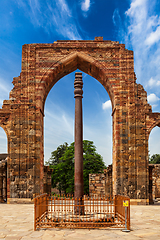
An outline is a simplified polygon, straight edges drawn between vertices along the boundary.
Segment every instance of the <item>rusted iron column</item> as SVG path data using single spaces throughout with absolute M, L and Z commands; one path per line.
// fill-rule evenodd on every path
M 75 75 L 74 88 L 75 88 L 74 92 L 75 96 L 75 170 L 74 187 L 75 207 L 75 214 L 84 214 L 84 205 L 82 208 L 83 202 L 83 155 L 83 131 L 82 112 L 82 100 L 83 96 L 82 95 L 83 93 L 82 86 L 83 88 L 82 73 L 76 72 Z M 82 206 L 77 206 L 80 205 Z

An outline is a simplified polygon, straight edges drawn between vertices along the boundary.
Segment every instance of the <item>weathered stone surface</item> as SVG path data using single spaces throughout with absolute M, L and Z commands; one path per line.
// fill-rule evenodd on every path
M 90 174 L 89 177 L 89 190 L 90 196 L 99 196 L 99 195 L 107 197 L 113 196 L 112 193 L 112 179 L 112 165 L 110 165 L 106 168 L 108 169 L 104 169 L 104 173 L 96 174 Z M 148 199 L 131 199 L 131 204 L 134 205 L 152 204 L 160 199 L 160 164 L 149 164 L 149 202 Z M 133 187 L 129 185 L 130 191 L 133 191 Z
M 51 175 L 53 170 L 48 167 L 50 166 L 44 166 L 44 176 L 43 180 L 44 188 L 44 193 L 49 193 L 47 194 L 51 193 Z
M 110 165 L 106 168 L 108 169 L 104 169 L 104 173 L 96 174 L 89 174 L 89 192 L 90 196 L 96 197 L 101 195 L 103 198 L 103 196 L 108 197 L 112 196 L 113 192 L 112 193 L 113 188 L 112 177 L 112 165 Z
M 14 86 L 10 93 L 10 99 L 3 102 L 2 110 L 0 108 L 0 126 L 5 130 L 8 140 L 8 157 L 7 194 L 8 198 L 30 198 L 35 194 L 44 192 L 44 173 L 43 126 L 44 108 L 45 100 L 50 90 L 59 79 L 77 69 L 81 70 L 95 78 L 104 86 L 110 97 L 112 104 L 113 134 L 113 194 L 125 194 L 134 199 L 149 199 L 148 192 L 149 181 L 148 158 L 148 140 L 150 132 L 155 126 L 160 126 L 160 113 L 152 113 L 151 107 L 147 102 L 147 94 L 141 85 L 136 83 L 136 79 L 134 71 L 134 65 L 133 52 L 125 49 L 125 45 L 110 41 L 103 41 L 103 38 L 97 38 L 93 41 L 57 41 L 51 44 L 24 44 L 22 50 L 22 70 L 19 77 L 14 77 L 13 82 Z
M 160 164 L 149 164 L 149 168 L 151 168 L 152 169 L 150 179 L 151 182 L 150 183 L 151 190 L 153 202 L 157 199 L 160 199 Z

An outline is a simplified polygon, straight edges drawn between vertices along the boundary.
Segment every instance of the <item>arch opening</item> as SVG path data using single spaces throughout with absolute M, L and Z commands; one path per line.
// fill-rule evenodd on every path
M 5 132 L 1 126 L 0 129 L 0 153 L 8 153 L 7 144 L 7 136 Z
M 57 150 L 57 147 L 65 142 L 72 143 L 74 139 L 74 86 L 75 71 L 67 75 L 58 81 L 50 91 L 46 100 L 44 112 L 45 113 L 44 126 L 44 158 L 46 162 L 50 157 L 51 151 Z M 112 108 L 110 99 L 105 89 L 97 80 L 83 72 L 82 71 L 83 77 L 83 92 L 84 90 L 83 99 L 83 139 L 87 139 L 93 141 L 98 153 L 102 155 L 106 166 L 112 163 L 112 122 L 111 124 L 112 118 L 111 119 Z
M 149 176 L 149 203 L 152 204 L 156 202 L 159 197 L 160 199 L 160 150 L 159 146 L 160 140 L 160 128 L 158 123 L 151 131 L 149 137 Z
M 160 154 L 160 150 L 159 146 L 160 142 L 160 127 L 157 125 L 153 128 L 152 129 L 149 136 L 149 153 L 150 157 L 154 154 Z

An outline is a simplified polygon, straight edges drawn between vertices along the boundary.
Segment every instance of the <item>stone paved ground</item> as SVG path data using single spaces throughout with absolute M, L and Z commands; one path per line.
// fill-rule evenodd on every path
M 35 240 L 33 239 L 42 240 L 52 240 L 50 239 L 59 240 L 68 240 L 73 239 L 82 240 L 94 240 L 123 239 L 130 240 L 134 239 L 136 240 L 141 239 L 150 240 L 160 240 L 160 205 L 140 206 L 131 206 L 131 227 L 132 231 L 128 233 L 125 233 L 120 230 L 99 230 L 75 229 L 77 230 L 64 229 L 58 230 L 60 229 L 45 230 L 33 231 L 33 220 L 34 206 L 30 204 L 18 204 L 0 204 L 0 239 L 11 240 Z

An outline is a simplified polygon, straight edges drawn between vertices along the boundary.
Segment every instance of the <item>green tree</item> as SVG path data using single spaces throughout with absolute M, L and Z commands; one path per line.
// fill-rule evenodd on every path
M 74 191 L 74 153 L 74 146 L 73 142 L 69 147 L 67 147 L 61 158 L 57 161 L 59 162 L 58 164 L 56 163 L 50 167 L 54 168 L 53 169 L 52 178 L 52 185 L 53 187 L 57 187 L 61 195 L 62 190 L 65 194 L 70 193 L 72 194 Z
M 71 195 L 74 191 L 74 141 L 70 146 L 66 145 L 66 148 L 62 156 L 55 161 L 52 162 L 51 168 L 53 168 L 52 181 L 53 188 L 54 187 L 58 187 L 60 194 L 62 190 L 66 193 L 71 193 Z M 96 148 L 93 143 L 92 141 L 84 140 L 83 143 L 83 169 L 84 189 L 84 194 L 88 194 L 89 192 L 89 174 L 92 173 L 96 173 L 103 172 L 104 168 L 106 167 L 104 163 L 101 155 L 96 152 Z M 57 150 L 53 152 L 51 153 L 53 153 L 57 151 Z
M 56 150 L 52 152 L 51 153 L 51 157 L 47 162 L 46 160 L 46 165 L 56 165 L 61 162 L 60 161 L 60 160 L 63 155 L 65 152 L 68 146 L 68 143 L 66 142 L 62 145 L 58 146 Z
M 84 188 L 84 192 L 85 194 L 89 194 L 89 174 L 92 173 L 98 173 L 103 172 L 103 171 L 106 167 L 103 161 L 103 159 L 101 155 L 96 152 L 96 148 L 94 145 L 93 141 L 84 140 L 83 143 L 83 170 Z
M 153 154 L 149 160 L 149 163 L 154 164 L 160 164 L 160 154 Z

